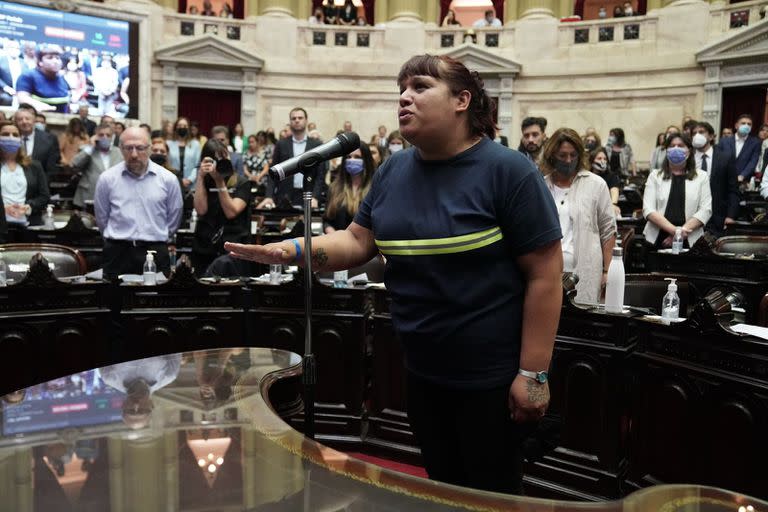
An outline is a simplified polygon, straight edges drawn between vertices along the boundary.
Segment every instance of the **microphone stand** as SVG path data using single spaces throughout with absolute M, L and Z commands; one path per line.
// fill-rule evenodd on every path
M 312 256 L 311 241 L 312 237 L 311 222 L 311 204 L 313 197 L 313 192 L 315 176 L 305 171 L 303 178 L 303 195 L 304 243 L 304 300 L 305 322 L 305 351 L 302 363 L 302 383 L 304 387 L 304 435 L 313 440 L 315 436 L 315 390 L 317 382 L 317 367 L 312 345 Z

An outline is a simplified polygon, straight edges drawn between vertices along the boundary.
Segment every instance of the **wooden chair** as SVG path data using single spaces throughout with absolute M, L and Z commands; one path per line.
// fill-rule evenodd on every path
M 43 255 L 48 262 L 55 277 L 60 278 L 86 274 L 87 270 L 86 260 L 79 251 L 62 245 L 31 243 L 0 244 L 0 253 L 8 268 L 6 276 L 18 283 L 25 276 L 29 268 L 29 262 L 34 255 L 39 253 Z

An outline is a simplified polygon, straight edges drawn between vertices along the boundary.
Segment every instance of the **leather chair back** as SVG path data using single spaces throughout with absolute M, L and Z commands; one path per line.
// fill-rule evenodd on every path
M 0 245 L 0 253 L 7 266 L 7 277 L 17 283 L 24 277 L 29 269 L 29 262 L 35 254 L 41 253 L 47 260 L 55 277 L 60 278 L 86 274 L 87 268 L 85 259 L 79 251 L 62 245 L 46 244 L 18 243 L 20 244 L 8 244 Z

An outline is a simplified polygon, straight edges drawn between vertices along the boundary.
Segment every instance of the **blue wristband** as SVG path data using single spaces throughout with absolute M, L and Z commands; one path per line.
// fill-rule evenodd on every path
M 296 252 L 296 254 L 294 260 L 297 263 L 301 261 L 301 257 L 302 253 L 301 247 L 299 243 L 296 239 L 291 239 L 295 246 Z

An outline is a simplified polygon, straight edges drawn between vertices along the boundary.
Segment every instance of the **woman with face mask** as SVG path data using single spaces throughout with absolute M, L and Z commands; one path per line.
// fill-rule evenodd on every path
M 347 228 L 354 218 L 363 199 L 369 191 L 375 168 L 372 156 L 367 144 L 362 143 L 360 147 L 342 159 L 336 179 L 330 184 L 326 210 L 323 220 L 324 233 L 329 234 L 337 230 L 343 230 Z
M 540 169 L 546 175 L 545 180 L 557 207 L 562 234 L 563 270 L 576 273 L 578 278 L 576 301 L 583 303 L 598 303 L 605 283 L 617 232 L 613 206 L 606 182 L 598 176 L 587 170 L 587 159 L 581 139 L 573 129 L 559 128 L 548 140 L 543 147 Z
M 678 227 L 682 228 L 685 247 L 692 246 L 703 233 L 703 227 L 712 215 L 712 201 L 708 173 L 697 171 L 692 142 L 686 135 L 677 134 L 670 137 L 665 141 L 666 159 L 660 170 L 652 170 L 647 178 L 643 200 L 643 214 L 647 221 L 644 231 L 645 239 L 659 248 L 671 248 L 673 238 Z
M 382 156 L 382 161 L 383 161 L 390 156 L 400 151 L 409 147 L 409 145 L 402 136 L 398 130 L 395 130 L 390 133 L 387 138 L 387 147 Z
M 608 169 L 608 163 L 607 154 L 604 148 L 599 148 L 589 154 L 589 163 L 591 171 L 602 178 L 608 187 L 615 214 L 617 218 L 621 215 L 621 211 L 618 205 L 619 196 L 622 185 L 621 179 Z
M 202 150 L 194 196 L 194 208 L 198 216 L 192 247 L 192 262 L 195 274 L 201 276 L 205 274 L 210 264 L 219 256 L 224 255 L 223 242 L 247 243 L 251 241 L 251 223 L 249 206 L 252 202 L 251 183 L 247 178 L 234 172 L 228 149 L 222 142 L 212 138 L 207 141 Z
M 26 154 L 21 144 L 20 132 L 16 126 L 7 121 L 0 121 L 0 190 L 5 213 L 5 221 L 19 226 L 36 225 L 42 224 L 41 214 L 50 200 L 50 194 L 45 174 L 39 163 L 30 159 Z
M 624 131 L 620 128 L 614 128 L 610 130 L 605 147 L 608 157 L 610 170 L 622 178 L 630 176 L 636 176 L 637 172 L 636 164 L 631 146 L 626 142 Z
M 200 154 L 201 148 L 200 144 L 197 140 L 192 138 L 188 119 L 184 117 L 179 117 L 174 125 L 174 132 L 171 139 L 166 139 L 169 149 L 169 153 L 168 157 L 171 167 L 178 170 L 182 175 L 182 181 L 185 192 L 194 188 L 194 184 L 197 177 L 197 166 L 200 160 Z

